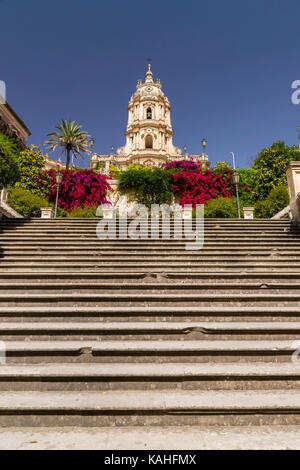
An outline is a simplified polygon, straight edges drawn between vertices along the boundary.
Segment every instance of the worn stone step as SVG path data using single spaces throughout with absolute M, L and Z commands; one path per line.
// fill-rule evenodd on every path
M 239 425 L 278 424 L 299 424 L 300 418 L 300 391 L 293 390 L 259 391 L 135 391 L 130 392 L 114 391 L 93 392 L 20 392 L 0 392 L 0 425 L 5 426 L 19 425 L 32 426 L 62 426 L 66 425 L 85 426 L 139 425 L 216 424 Z
M 27 255 L 31 253 L 59 254 L 64 251 L 71 254 L 96 252 L 95 253 L 111 254 L 115 253 L 119 255 L 124 253 L 141 254 L 149 254 L 153 253 L 169 255 L 186 252 L 185 243 L 151 244 L 103 244 L 92 245 L 86 242 L 85 243 L 71 244 L 67 243 L 53 244 L 39 242 L 30 244 L 20 243 L 2 243 L 1 245 L 3 252 L 8 255 L 19 254 Z M 201 253 L 213 256 L 217 254 L 226 255 L 245 255 L 252 254 L 263 255 L 272 253 L 285 254 L 283 255 L 295 254 L 295 250 L 282 245 L 279 247 L 267 247 L 259 245 L 255 246 L 235 246 L 219 247 L 204 244 Z
M 83 293 L 89 293 L 91 298 L 96 294 L 104 291 L 107 293 L 117 293 L 122 291 L 129 292 L 133 294 L 142 293 L 156 293 L 161 295 L 163 292 L 168 293 L 177 293 L 179 291 L 197 294 L 205 291 L 206 294 L 219 293 L 228 293 L 229 297 L 235 294 L 249 294 L 262 291 L 269 294 L 296 294 L 300 289 L 300 282 L 287 282 L 283 283 L 275 282 L 240 282 L 201 282 L 186 282 L 182 283 L 176 282 L 160 282 L 159 285 L 150 281 L 141 283 L 140 280 L 132 279 L 128 283 L 124 278 L 123 282 L 106 282 L 95 280 L 91 283 L 89 279 L 72 282 L 68 280 L 63 280 L 59 282 L 46 282 L 39 280 L 39 282 L 30 282 L 21 280 L 18 282 L 2 282 L 0 277 L 0 293 L 4 291 L 7 294 L 37 294 L 42 292 L 44 295 L 55 292 L 55 294 L 72 293 L 76 294 Z
M 228 255 L 222 254 L 217 255 L 215 254 L 207 255 L 199 251 L 184 251 L 180 253 L 165 254 L 159 254 L 155 252 L 151 253 L 125 253 L 121 254 L 115 253 L 90 252 L 85 254 L 80 252 L 76 253 L 46 253 L 38 251 L 34 253 L 12 254 L 4 254 L 6 263 L 12 262 L 17 263 L 23 261 L 26 263 L 33 263 L 43 262 L 47 263 L 72 262 L 77 263 L 80 261 L 86 263 L 88 258 L 92 257 L 94 262 L 115 263 L 116 261 L 120 263 L 152 262 L 157 260 L 158 255 L 161 263 L 165 262 L 174 263 L 183 262 L 206 263 L 210 264 L 215 263 L 222 264 L 220 263 L 230 264 L 250 262 L 259 264 L 271 262 L 275 261 L 283 264 L 286 263 L 300 263 L 300 254 L 289 254 L 291 255 L 270 252 L 264 255 L 248 253 L 247 255 L 233 254 Z
M 262 361 L 271 362 L 291 362 L 293 354 L 297 348 L 292 340 L 209 340 L 205 339 L 197 340 L 127 340 L 123 341 L 113 340 L 55 340 L 5 341 L 5 348 L 8 365 L 16 363 L 24 363 L 28 364 L 58 362 L 126 362 L 213 362 L 242 362 L 246 360 L 254 362 Z
M 238 364 L 220 363 L 187 363 L 180 363 L 58 363 L 54 364 L 2 365 L 0 369 L 0 391 L 53 391 L 64 390 L 68 391 L 115 390 L 169 390 L 179 389 L 186 390 L 271 390 L 282 389 L 283 385 L 289 389 L 300 389 L 300 364 L 286 363 L 242 363 Z
M 43 306 L 26 306 L 4 306 L 0 307 L 0 315 L 1 321 L 6 321 L 12 318 L 25 319 L 33 319 L 36 321 L 43 321 L 48 318 L 55 319 L 63 318 L 72 321 L 80 319 L 87 321 L 97 318 L 100 321 L 136 321 L 137 317 L 141 321 L 145 321 L 163 319 L 171 322 L 176 321 L 196 321 L 201 320 L 212 321 L 218 317 L 218 320 L 235 321 L 239 319 L 243 321 L 254 321 L 258 319 L 266 318 L 277 321 L 282 319 L 287 320 L 298 320 L 300 317 L 300 306 L 226 306 L 188 306 L 148 306 L 77 306 L 73 305 L 69 306 L 55 306 L 51 305 Z
M 286 321 L 278 322 L 252 322 L 248 321 L 240 322 L 219 321 L 215 322 L 201 321 L 197 322 L 185 321 L 180 322 L 160 321 L 141 321 L 137 322 L 127 321 L 118 322 L 108 321 L 104 322 L 91 320 L 71 321 L 43 321 L 40 317 L 40 321 L 0 322 L 0 341 L 15 340 L 83 340 L 87 339 L 96 340 L 128 340 L 187 339 L 192 340 L 199 339 L 224 340 L 228 339 L 245 340 L 274 340 L 281 339 L 295 341 L 300 337 L 300 323 L 296 321 L 290 322 Z
M 54 279 L 59 281 L 65 280 L 66 282 L 73 281 L 79 282 L 85 280 L 86 282 L 99 279 L 106 280 L 119 279 L 138 279 L 142 279 L 148 282 L 156 278 L 167 280 L 174 283 L 173 279 L 181 279 L 185 281 L 199 279 L 212 282 L 217 279 L 226 282 L 226 280 L 232 280 L 236 283 L 250 279 L 259 283 L 266 282 L 271 283 L 276 280 L 287 283 L 291 280 L 300 281 L 300 268 L 298 272 L 265 272 L 261 271 L 257 273 L 244 271 L 245 272 L 203 271 L 194 270 L 190 272 L 185 271 L 165 272 L 102 272 L 75 271 L 63 272 L 44 271 L 40 272 L 31 271 L 17 272 L 8 272 L 0 273 L 0 280 L 4 279 L 19 280 L 25 280 L 33 279 L 36 281 L 50 282 Z
M 274 261 L 274 258 L 269 261 L 251 262 L 252 261 L 231 263 L 227 262 L 219 263 L 197 262 L 190 261 L 172 262 L 165 261 L 164 263 L 157 261 L 141 262 L 137 263 L 133 262 L 114 263 L 109 261 L 94 261 L 77 263 L 64 260 L 57 262 L 46 261 L 42 262 L 38 262 L 30 261 L 21 263 L 15 262 L 0 262 L 0 273 L 13 272 L 25 272 L 32 270 L 41 272 L 58 271 L 65 272 L 79 270 L 82 272 L 89 271 L 99 271 L 99 269 L 113 272 L 129 271 L 134 272 L 142 270 L 146 272 L 152 271 L 159 272 L 181 271 L 186 272 L 189 268 L 193 273 L 194 271 L 207 273 L 209 268 L 210 271 L 238 272 L 246 270 L 255 273 L 267 271 L 286 272 L 288 268 L 290 273 L 300 272 L 300 263 Z
M 48 336 L 61 333 L 70 335 L 75 334 L 86 334 L 90 332 L 96 334 L 102 335 L 107 334 L 137 334 L 146 333 L 150 334 L 157 333 L 189 335 L 196 332 L 209 336 L 224 334 L 238 335 L 242 334 L 263 335 L 277 334 L 279 335 L 290 333 L 296 334 L 300 333 L 300 321 L 294 321 L 268 322 L 264 321 L 256 322 L 232 322 L 228 321 L 224 322 L 211 322 L 207 321 L 197 322 L 186 321 L 182 322 L 169 321 L 143 322 L 101 322 L 88 321 L 70 322 L 25 322 L 0 322 L 0 334 L 2 339 L 4 334 L 15 334 L 34 335 L 47 334 Z
M 35 293 L 0 293 L 0 305 L 4 306 L 15 305 L 25 305 L 39 304 L 42 306 L 48 303 L 60 305 L 74 304 L 80 306 L 97 304 L 100 308 L 114 304 L 127 306 L 128 305 L 134 306 L 155 304 L 156 305 L 176 303 L 176 306 L 184 305 L 188 306 L 193 305 L 210 306 L 219 304 L 224 306 L 231 303 L 233 306 L 237 303 L 240 305 L 259 303 L 268 306 L 275 306 L 279 304 L 286 305 L 291 304 L 300 307 L 300 300 L 299 293 L 274 293 L 265 292 L 264 288 L 255 293 L 238 293 L 230 292 L 224 293 L 206 292 L 200 292 L 189 293 L 185 292 L 177 293 L 173 293 L 160 291 L 144 293 L 136 292 L 125 293 L 115 292 L 96 292 L 88 293 L 75 291 L 77 292 Z
M 6 450 L 124 450 L 168 450 L 249 450 L 300 450 L 300 426 L 293 425 L 227 426 L 220 425 L 216 426 L 145 426 L 79 427 L 53 427 L 4 427 L 1 431 L 1 449 Z M 131 465 L 135 465 L 132 460 Z
M 7 261 L 13 259 L 18 261 L 22 260 L 26 261 L 35 259 L 35 261 L 46 260 L 56 261 L 65 260 L 77 262 L 79 260 L 85 261 L 90 255 L 97 260 L 107 260 L 116 259 L 119 261 L 128 261 L 131 257 L 134 261 L 143 260 L 151 260 L 155 257 L 159 256 L 161 260 L 178 261 L 181 257 L 185 260 L 205 261 L 209 259 L 209 262 L 216 261 L 234 261 L 239 260 L 243 261 L 250 258 L 253 261 L 266 261 L 271 257 L 280 261 L 286 262 L 295 261 L 300 261 L 300 253 L 290 252 L 274 252 L 270 251 L 262 253 L 257 252 L 231 253 L 232 252 L 224 253 L 206 253 L 202 251 L 189 252 L 185 250 L 159 253 L 154 250 L 147 252 L 141 251 L 127 252 L 125 249 L 121 252 L 116 250 L 107 252 L 101 250 L 95 251 L 91 250 L 89 251 L 79 250 L 72 252 L 50 252 L 38 249 L 28 252 L 19 252 L 7 253 L 5 249 L 3 253 Z
M 84 248 L 101 250 L 118 249 L 140 249 L 144 250 L 149 249 L 166 250 L 185 248 L 186 240 L 178 241 L 173 239 L 167 240 L 144 240 L 134 241 L 130 239 L 124 241 L 116 240 L 90 240 L 80 239 L 80 241 L 71 239 L 57 239 L 54 241 L 48 238 L 45 240 L 32 240 L 32 238 L 25 239 L 24 237 L 14 240 L 11 238 L 0 240 L 3 248 L 15 249 L 19 247 L 26 249 L 50 247 L 48 248 L 52 250 L 68 248 L 80 249 Z M 210 241 L 205 238 L 204 241 L 203 251 L 216 250 L 234 251 L 239 250 L 249 251 L 258 250 L 274 250 L 283 251 L 288 249 L 293 250 L 299 247 L 298 238 L 294 240 L 284 239 L 280 242 L 271 242 L 267 237 L 262 247 L 261 240 L 255 241 L 251 239 L 244 241 L 239 239 L 239 245 L 233 244 L 231 238 L 228 243 L 217 239 Z
M 155 239 L 151 237 L 150 233 L 146 236 L 140 236 L 135 239 L 128 236 L 123 240 L 118 237 L 104 239 L 97 237 L 96 233 L 84 231 L 81 233 L 76 230 L 73 232 L 51 232 L 43 231 L 31 232 L 29 231 L 25 233 L 19 232 L 0 232 L 0 241 L 24 240 L 31 241 L 35 240 L 44 242 L 51 239 L 51 241 L 56 240 L 64 241 L 69 240 L 76 243 L 81 239 L 86 241 L 103 243 L 104 241 L 113 242 L 121 242 L 125 243 L 131 241 L 143 240 L 145 244 L 153 241 L 166 243 L 168 241 L 181 242 L 181 243 L 185 242 L 188 237 L 184 234 L 180 237 L 174 236 L 174 232 L 170 232 L 170 236 L 165 235 L 165 240 L 162 236 L 162 233 L 158 231 L 159 237 Z M 225 233 L 210 233 L 203 231 L 204 239 L 207 243 L 220 242 L 230 245 L 231 240 L 238 240 L 246 242 L 258 242 L 263 240 L 271 242 L 292 242 L 299 245 L 299 234 L 282 232 L 278 233 L 260 233 L 254 232 L 253 234 L 246 231 L 233 233 L 229 231 Z

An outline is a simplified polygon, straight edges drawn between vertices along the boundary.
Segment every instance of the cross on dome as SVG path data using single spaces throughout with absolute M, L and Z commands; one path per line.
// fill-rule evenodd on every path
M 151 63 L 149 63 L 148 66 L 148 70 L 147 70 L 145 83 L 153 83 L 153 74 L 151 70 Z

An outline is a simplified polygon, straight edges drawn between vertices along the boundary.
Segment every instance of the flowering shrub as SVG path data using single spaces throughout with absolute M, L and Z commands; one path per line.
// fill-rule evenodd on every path
M 105 176 L 100 174 L 95 174 L 93 170 L 83 170 L 77 171 L 63 170 L 61 175 L 63 175 L 59 190 L 58 206 L 69 212 L 73 209 L 84 206 L 89 207 L 106 203 L 110 203 L 105 199 L 106 191 L 111 189 L 111 188 Z M 56 171 L 52 169 L 43 172 L 43 176 L 40 180 L 40 185 L 47 188 L 47 194 L 50 202 L 55 202 L 57 188 L 56 177 Z
M 174 161 L 166 164 L 164 167 L 172 181 L 174 194 L 180 198 L 180 205 L 191 204 L 194 208 L 198 204 L 204 204 L 208 201 L 219 198 L 231 198 L 235 192 L 235 189 L 232 180 L 233 171 L 230 167 L 227 162 L 219 162 L 213 170 L 210 170 L 202 167 L 202 162 L 189 160 L 183 161 Z M 246 194 L 250 193 L 250 188 L 241 183 L 238 187 Z
M 219 197 L 230 198 L 232 197 L 234 188 L 231 180 L 232 178 L 231 171 L 217 175 L 209 170 L 205 170 L 201 171 L 181 171 L 172 176 L 173 180 L 173 191 L 181 196 L 180 204 L 183 206 L 185 204 L 192 204 L 194 208 L 198 204 L 204 204 L 211 199 L 215 199 Z
M 202 167 L 200 162 L 196 162 L 192 160 L 188 160 L 184 161 L 173 161 L 169 163 L 165 164 L 164 168 L 167 170 L 176 169 L 188 171 L 193 170 L 201 170 Z

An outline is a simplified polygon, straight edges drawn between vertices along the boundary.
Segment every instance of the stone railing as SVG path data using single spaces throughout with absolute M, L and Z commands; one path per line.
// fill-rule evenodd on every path
M 0 203 L 7 203 L 8 199 L 8 189 L 2 189 L 0 192 Z
M 23 218 L 23 216 L 21 215 L 8 205 L 7 200 L 8 202 L 8 190 L 3 188 L 0 192 L 0 218 L 4 217 L 9 218 Z
M 287 178 L 289 195 L 290 199 L 290 203 L 289 207 L 292 221 L 299 224 L 300 222 L 300 162 L 290 162 L 286 172 Z

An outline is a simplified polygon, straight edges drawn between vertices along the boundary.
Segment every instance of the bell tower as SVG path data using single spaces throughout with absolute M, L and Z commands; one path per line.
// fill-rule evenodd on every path
M 124 146 L 117 149 L 116 155 L 113 151 L 108 155 L 100 154 L 96 153 L 92 155 L 90 163 L 91 168 L 98 168 L 98 171 L 104 171 L 109 172 L 109 165 L 115 165 L 120 169 L 124 169 L 132 164 L 138 164 L 148 166 L 160 166 L 168 162 L 176 160 L 186 160 L 193 159 L 203 162 L 203 167 L 209 167 L 208 157 L 204 152 L 200 155 L 188 155 L 184 146 L 184 155 L 179 147 L 174 146 L 173 141 L 173 131 L 171 121 L 171 108 L 169 100 L 163 93 L 160 79 L 154 80 L 150 62 L 149 62 L 144 81 L 138 80 L 135 93 L 131 97 L 128 104 L 128 120 L 125 134 L 126 138 L 126 142 Z
M 181 155 L 181 150 L 173 145 L 173 132 L 170 115 L 171 109 L 170 103 L 168 99 L 162 91 L 160 80 L 154 81 L 150 63 L 149 62 L 144 83 L 140 79 L 137 84 L 136 91 L 132 96 L 128 105 L 128 121 L 125 134 L 126 138 L 126 142 L 125 146 L 118 149 L 117 154 L 130 157 L 132 163 L 136 163 L 150 165 L 157 165 L 170 159 Z

